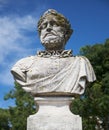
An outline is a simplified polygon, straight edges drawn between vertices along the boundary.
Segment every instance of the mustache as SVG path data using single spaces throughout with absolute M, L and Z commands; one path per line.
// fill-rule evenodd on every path
M 57 33 L 53 31 L 49 32 L 48 32 L 43 35 L 43 39 L 44 38 L 49 34 L 57 36 Z

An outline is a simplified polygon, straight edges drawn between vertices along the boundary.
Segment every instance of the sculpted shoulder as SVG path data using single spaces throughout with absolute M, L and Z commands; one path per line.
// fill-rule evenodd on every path
M 17 63 L 21 63 L 19 62 L 26 63 L 24 62 L 28 63 L 26 62 L 32 62 L 35 58 L 37 56 L 29 56 L 24 58 L 23 58 L 18 61 Z
M 30 56 L 28 57 L 20 59 L 17 63 L 16 61 L 16 63 L 13 67 L 12 69 L 17 68 L 24 70 L 27 70 L 33 63 L 36 57 L 37 56 Z
M 75 56 L 75 58 L 81 60 L 82 61 L 89 62 L 88 58 L 84 56 Z
M 15 81 L 19 83 L 20 84 L 24 84 L 22 83 L 26 82 L 26 78 L 25 74 L 29 69 L 30 67 L 33 63 L 36 56 L 28 56 L 30 57 L 23 58 L 20 60 L 12 67 L 11 72 L 13 75 L 15 79 Z

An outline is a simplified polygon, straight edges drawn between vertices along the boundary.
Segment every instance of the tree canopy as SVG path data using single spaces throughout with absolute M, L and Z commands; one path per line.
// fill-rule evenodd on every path
M 6 109 L 1 109 L 0 107 L 0 130 L 10 130 L 10 126 L 9 117 L 10 119 L 9 111 Z

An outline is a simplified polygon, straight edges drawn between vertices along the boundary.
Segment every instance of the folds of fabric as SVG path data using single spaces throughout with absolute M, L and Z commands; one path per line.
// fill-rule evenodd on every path
M 13 67 L 11 71 L 14 76 L 15 80 L 22 86 L 25 91 L 30 92 L 36 94 L 36 93 L 61 92 L 71 93 L 75 94 L 79 94 L 79 95 L 83 94 L 86 86 L 87 81 L 88 82 L 92 82 L 97 79 L 96 78 L 92 67 L 90 63 L 87 58 L 80 56 L 81 57 L 75 56 L 77 57 L 58 58 L 43 58 L 35 56 L 30 57 L 26 58 L 25 58 L 16 63 L 14 67 Z

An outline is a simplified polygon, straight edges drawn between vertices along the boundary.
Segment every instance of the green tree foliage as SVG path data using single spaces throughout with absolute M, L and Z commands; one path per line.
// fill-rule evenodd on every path
M 0 109 L 0 130 L 10 130 L 9 121 L 9 114 L 8 110 L 4 109 Z
M 10 118 L 9 118 L 12 125 L 12 126 L 11 130 L 26 130 L 27 128 L 26 129 L 27 118 L 28 116 L 35 113 L 34 98 L 33 100 L 32 96 L 29 95 L 31 94 L 26 93 L 16 82 L 15 85 L 15 89 L 10 91 L 5 97 L 6 100 L 12 98 L 10 99 L 15 99 L 15 103 L 16 105 L 15 107 L 11 107 L 9 108 Z
M 83 120 L 83 130 L 95 130 L 95 128 L 98 128 L 98 130 L 109 130 L 109 39 L 107 39 L 104 44 L 96 44 L 92 46 L 86 46 L 80 49 L 80 55 L 83 55 L 87 57 L 90 61 L 94 69 L 97 79 L 97 81 L 93 83 L 88 86 L 87 87 L 85 94 L 80 97 L 82 98 L 78 98 L 74 101 L 72 106 L 71 109 L 75 114 L 79 114 L 82 116 Z M 104 128 L 101 128 L 102 127 Z

